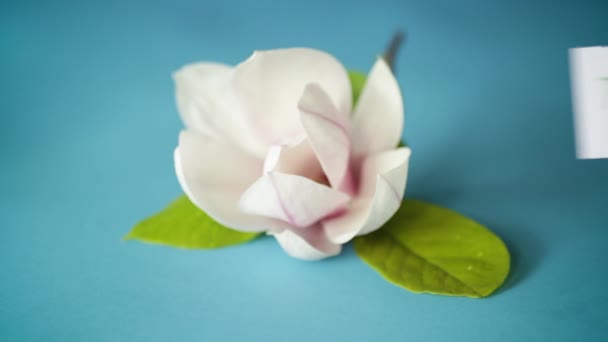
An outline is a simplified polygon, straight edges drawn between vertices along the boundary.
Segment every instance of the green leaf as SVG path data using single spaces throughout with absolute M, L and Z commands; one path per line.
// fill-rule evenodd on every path
M 248 233 L 232 230 L 218 223 L 197 207 L 184 195 L 173 202 L 161 212 L 137 224 L 124 240 L 136 239 L 145 242 L 167 245 L 184 248 L 200 248 L 209 249 L 223 247 L 243 243 L 256 238 L 260 233 Z
M 356 238 L 354 242 L 356 252 L 362 259 L 390 281 L 411 291 L 455 296 L 482 297 L 488 296 L 503 283 L 509 271 L 510 257 L 507 248 L 499 238 L 481 225 L 453 211 L 416 200 L 405 200 L 397 213 L 383 228 L 373 233 Z
M 351 83 L 352 90 L 353 106 L 356 104 L 366 82 L 367 76 L 363 73 L 356 71 L 351 70 L 347 72 Z

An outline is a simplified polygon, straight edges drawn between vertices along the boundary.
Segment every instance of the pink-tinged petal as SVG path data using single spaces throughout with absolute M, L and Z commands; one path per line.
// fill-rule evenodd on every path
M 287 174 L 298 175 L 315 181 L 323 184 L 327 182 L 320 164 L 308 140 L 304 136 L 281 145 L 274 145 L 269 148 L 264 164 L 264 171 L 268 172 L 272 171 Z
M 244 213 L 268 217 L 285 221 L 291 226 L 303 228 L 311 225 L 323 218 L 342 210 L 351 198 L 343 193 L 304 177 L 274 172 L 268 172 L 247 189 L 240 199 L 239 206 Z
M 354 200 L 344 214 L 323 222 L 327 236 L 332 242 L 341 244 L 351 240 L 354 236 L 367 234 L 379 228 L 391 218 L 401 205 L 406 185 L 409 160 L 411 152 L 409 148 L 405 147 L 378 154 L 369 158 L 364 161 L 361 174 L 361 183 L 359 196 Z
M 287 229 L 279 233 L 272 234 L 287 254 L 295 258 L 312 261 L 313 260 L 318 260 L 337 255 L 341 252 L 341 244 L 335 244 L 328 240 L 323 231 L 322 227 L 317 225 L 306 229 L 292 230 Z
M 176 86 L 176 101 L 180 115 L 187 129 L 197 132 L 210 139 L 226 141 L 262 158 L 266 149 L 266 143 L 258 137 L 253 126 L 247 122 L 247 113 L 236 97 L 231 84 L 234 73 L 234 68 L 226 65 L 215 63 L 197 63 L 188 65 L 175 72 L 173 76 Z
M 193 130 L 209 137 L 218 137 L 219 133 L 213 118 L 205 115 L 208 110 L 202 110 L 209 106 L 208 102 L 211 98 L 223 89 L 226 82 L 231 76 L 233 68 L 227 65 L 216 63 L 199 63 L 186 66 L 173 74 L 176 85 L 176 100 L 180 116 L 187 129 Z
M 383 59 L 379 58 L 371 70 L 354 111 L 352 140 L 354 147 L 354 154 L 358 157 L 371 155 L 394 148 L 398 145 L 402 134 L 404 117 L 403 100 L 398 83 L 389 67 Z
M 286 49 L 263 51 L 256 51 L 249 59 L 237 66 L 233 82 L 234 88 L 244 106 L 248 109 L 250 122 L 256 126 L 258 134 L 269 144 L 274 144 L 278 140 L 290 136 L 296 136 L 303 133 L 299 116 L 299 111 L 296 105 L 300 99 L 306 85 L 310 83 L 317 83 L 323 87 L 340 111 L 350 112 L 352 97 L 349 78 L 345 69 L 333 56 L 321 51 L 305 48 Z
M 209 140 L 198 133 L 190 131 L 183 131 L 180 135 L 179 145 L 176 149 L 174 154 L 177 177 L 182 188 L 191 201 L 218 222 L 231 228 L 243 231 L 261 231 L 277 229 L 281 229 L 286 226 L 283 222 L 264 217 L 246 214 L 241 212 L 238 207 L 238 202 L 241 195 L 262 173 L 262 162 L 242 151 L 230 145 Z
M 348 117 L 348 113 L 341 112 L 334 106 L 330 97 L 318 84 L 313 83 L 306 87 L 298 105 L 301 113 L 301 121 L 314 151 L 332 187 L 349 192 L 353 190 L 352 179 L 349 175 L 350 147 L 350 141 Z

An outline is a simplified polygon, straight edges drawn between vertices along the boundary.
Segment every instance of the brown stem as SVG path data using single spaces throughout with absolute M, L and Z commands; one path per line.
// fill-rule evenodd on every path
M 402 44 L 405 40 L 406 35 L 403 30 L 397 30 L 393 35 L 387 47 L 383 56 L 385 60 L 393 72 L 395 74 L 395 62 L 399 51 Z

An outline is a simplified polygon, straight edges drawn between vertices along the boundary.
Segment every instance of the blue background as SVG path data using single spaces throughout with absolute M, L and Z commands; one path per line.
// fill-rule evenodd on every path
M 237 341 L 242 340 L 339 341 L 399 340 L 410 341 L 589 341 L 607 338 L 608 274 L 608 160 L 575 160 L 567 54 L 568 47 L 608 44 L 608 1 L 333 1 L 166 1 L 94 1 L 2 2 L 0 8 L 0 341 Z M 406 196 L 431 201 L 457 210 L 489 226 L 506 241 L 513 255 L 512 274 L 497 295 L 481 300 L 412 294 L 386 282 L 347 248 L 341 256 L 316 264 L 289 259 L 272 239 L 261 239 L 246 245 L 214 251 L 191 251 L 120 241 L 135 222 L 155 212 L 181 193 L 173 172 L 172 154 L 181 125 L 175 108 L 171 72 L 190 61 L 209 60 L 238 63 L 254 50 L 304 45 L 330 51 L 351 68 L 367 70 L 396 27 L 407 27 L 411 35 L 397 67 L 407 106 L 405 137 L 414 150 Z

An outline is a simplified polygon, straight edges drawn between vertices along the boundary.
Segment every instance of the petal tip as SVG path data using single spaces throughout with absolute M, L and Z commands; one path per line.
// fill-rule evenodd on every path
M 297 259 L 307 261 L 317 261 L 341 254 L 342 246 L 339 244 L 334 244 L 325 238 L 323 232 L 319 228 L 321 227 L 310 227 L 297 234 L 290 230 L 285 230 L 279 233 L 272 234 L 286 254 Z

